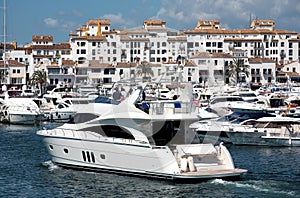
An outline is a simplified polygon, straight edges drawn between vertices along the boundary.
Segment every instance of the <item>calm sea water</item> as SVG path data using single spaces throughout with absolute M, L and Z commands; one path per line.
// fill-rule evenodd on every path
M 283 148 L 236 146 L 228 146 L 237 167 L 247 169 L 249 172 L 241 177 L 239 181 L 226 181 L 221 179 L 217 179 L 195 184 L 175 184 L 171 182 L 125 176 L 103 173 L 94 173 L 82 171 L 69 170 L 60 168 L 50 169 L 42 165 L 42 163 L 51 160 L 40 138 L 35 133 L 38 128 L 30 126 L 0 125 L 0 197 L 281 197 L 300 197 L 300 148 Z

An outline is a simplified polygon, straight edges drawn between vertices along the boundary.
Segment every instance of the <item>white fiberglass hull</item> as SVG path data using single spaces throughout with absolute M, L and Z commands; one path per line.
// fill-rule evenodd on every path
M 98 135 L 87 133 L 85 134 L 78 131 L 74 132 L 66 131 L 59 132 L 64 136 L 53 135 L 53 133 L 44 130 L 37 133 L 39 135 L 44 136 L 44 141 L 51 156 L 54 163 L 63 167 L 86 170 L 119 173 L 131 175 L 150 177 L 175 180 L 199 180 L 215 178 L 239 177 L 242 173 L 246 172 L 246 170 L 234 168 L 231 157 L 226 157 L 226 161 L 230 163 L 218 165 L 217 163 L 201 164 L 194 172 L 183 172 L 180 165 L 173 152 L 166 146 L 152 146 L 144 142 L 126 139 L 111 138 L 105 137 L 94 137 Z M 228 155 L 229 153 L 223 145 L 223 155 Z M 199 143 L 192 146 L 194 147 L 201 146 Z
M 32 114 L 10 114 L 6 116 L 1 116 L 1 121 L 5 123 L 14 124 L 27 124 L 25 125 L 39 124 L 40 119 L 41 121 L 40 115 Z

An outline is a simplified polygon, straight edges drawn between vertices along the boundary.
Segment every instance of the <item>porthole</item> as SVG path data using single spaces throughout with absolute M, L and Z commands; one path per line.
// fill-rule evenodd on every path
M 68 154 L 69 152 L 70 151 L 66 148 L 63 149 L 63 150 L 65 154 Z
M 53 146 L 51 145 L 49 145 L 49 149 L 52 150 L 53 150 Z
M 100 158 L 103 159 L 105 159 L 106 158 L 104 154 L 100 154 Z

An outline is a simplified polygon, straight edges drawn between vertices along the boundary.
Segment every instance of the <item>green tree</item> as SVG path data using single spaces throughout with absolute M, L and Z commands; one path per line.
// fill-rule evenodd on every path
M 147 79 L 147 75 L 153 76 L 154 74 L 154 73 L 151 67 L 147 61 L 143 61 L 137 66 L 136 71 L 137 76 L 143 76 L 143 81 Z
M 235 59 L 234 57 L 233 62 L 232 62 L 228 65 L 226 69 L 226 73 L 229 78 L 232 77 L 236 79 L 236 83 L 239 83 L 240 81 L 240 74 L 243 73 L 248 77 L 250 73 L 250 71 L 249 73 L 250 66 L 245 64 L 243 59 Z
M 36 70 L 32 75 L 29 80 L 29 84 L 36 85 L 38 85 L 40 89 L 42 94 L 44 93 L 45 88 L 47 80 L 48 76 L 47 78 L 47 73 L 43 70 Z

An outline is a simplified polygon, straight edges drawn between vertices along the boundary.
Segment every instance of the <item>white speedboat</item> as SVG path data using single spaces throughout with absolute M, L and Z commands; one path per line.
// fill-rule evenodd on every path
M 235 95 L 215 95 L 211 97 L 207 106 L 207 110 L 217 114 L 217 115 L 222 116 L 223 116 L 230 113 L 233 107 L 238 106 L 248 105 L 248 102 L 244 101 L 241 96 Z
M 247 170 L 235 168 L 232 158 L 226 147 L 221 144 L 217 146 L 210 144 L 191 144 L 185 142 L 191 142 L 195 135 L 191 135 L 188 127 L 190 122 L 194 122 L 197 117 L 197 110 L 192 110 L 191 102 L 188 104 L 181 101 L 164 101 L 139 102 L 141 92 L 138 90 L 129 97 L 118 105 L 113 106 L 111 111 L 95 119 L 84 123 L 76 124 L 65 124 L 57 128 L 50 130 L 45 129 L 37 132 L 38 135 L 43 137 L 45 143 L 53 162 L 58 165 L 63 167 L 95 171 L 102 171 L 107 172 L 174 180 L 199 180 L 215 178 L 238 177 Z
M 59 97 L 52 95 L 48 95 L 48 94 L 43 96 L 43 98 L 36 98 L 32 99 L 39 107 L 41 112 L 43 115 L 43 119 L 44 121 L 65 122 L 69 122 L 73 121 L 77 111 L 73 107 L 72 102 L 70 99 L 66 98 L 63 99 Z
M 0 122 L 12 124 L 28 124 L 30 125 L 35 124 L 39 124 L 41 120 L 41 114 L 38 107 L 31 99 L 27 98 L 6 98 L 8 99 L 1 100 L 0 103 Z

